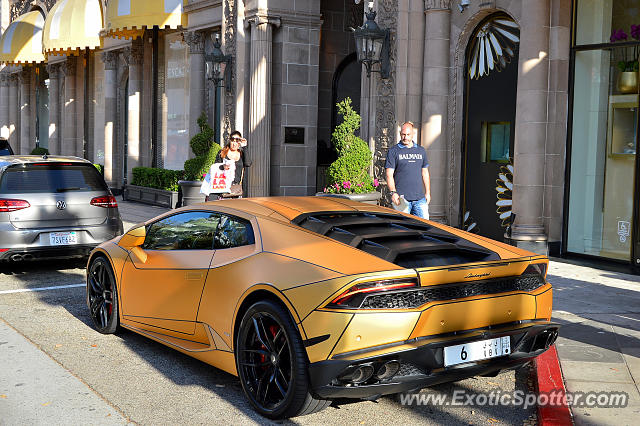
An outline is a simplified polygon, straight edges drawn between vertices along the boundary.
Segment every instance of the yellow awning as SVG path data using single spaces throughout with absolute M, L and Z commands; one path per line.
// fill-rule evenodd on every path
M 187 18 L 182 9 L 188 0 L 155 0 L 151 1 L 141 0 L 110 0 L 107 5 L 106 10 L 106 17 L 104 30 L 107 35 L 127 38 L 140 36 L 145 28 L 152 28 L 157 25 L 160 29 L 169 28 L 176 29 L 180 26 L 186 27 L 187 23 Z
M 99 35 L 103 25 L 102 12 L 100 0 L 61 0 L 56 3 L 49 13 L 44 24 L 43 40 L 44 52 L 48 54 L 75 54 L 86 48 L 93 49 L 101 47 L 101 39 Z
M 1 48 L 0 55 L 0 62 L 9 63 L 38 63 L 46 61 L 42 49 L 42 31 L 44 24 L 44 16 L 38 11 L 32 11 L 20 16 L 10 24 L 2 36 L 0 43 Z

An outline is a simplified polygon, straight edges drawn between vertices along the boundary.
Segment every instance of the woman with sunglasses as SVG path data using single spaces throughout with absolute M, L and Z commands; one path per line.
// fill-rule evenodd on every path
M 225 198 L 242 197 L 242 184 L 245 167 L 250 167 L 252 163 L 246 151 L 247 139 L 243 138 L 240 131 L 234 130 L 231 134 L 224 148 L 221 149 L 216 156 L 215 163 L 225 163 L 224 170 L 231 170 L 230 164 L 232 161 L 235 166 L 234 171 L 235 175 L 232 184 L 231 193 L 219 194 L 218 199 Z

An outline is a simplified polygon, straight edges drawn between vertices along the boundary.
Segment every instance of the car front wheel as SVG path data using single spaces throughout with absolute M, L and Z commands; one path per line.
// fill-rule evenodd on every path
M 87 303 L 90 311 L 90 315 L 96 328 L 100 333 L 107 334 L 111 334 L 115 332 L 119 324 L 118 312 L 117 293 L 114 274 L 108 260 L 101 255 L 93 259 L 88 269 L 87 280 Z
M 253 406 L 261 415 L 273 419 L 278 419 L 310 414 L 321 410 L 330 404 L 330 401 L 316 399 L 309 393 L 308 363 L 300 336 L 290 316 L 282 306 L 271 301 L 262 301 L 254 304 L 247 310 L 242 319 L 237 337 L 235 356 L 238 374 L 245 394 Z

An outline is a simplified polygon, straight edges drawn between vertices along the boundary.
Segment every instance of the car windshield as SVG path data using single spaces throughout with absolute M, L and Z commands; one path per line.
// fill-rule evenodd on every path
M 25 193 L 57 193 L 79 191 L 107 191 L 106 184 L 96 169 L 92 165 L 78 164 L 54 164 L 49 163 L 10 167 L 5 171 L 0 182 L 0 194 Z

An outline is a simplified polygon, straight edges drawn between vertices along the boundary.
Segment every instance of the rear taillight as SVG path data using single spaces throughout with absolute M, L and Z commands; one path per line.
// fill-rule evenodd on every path
M 0 212 L 10 212 L 23 209 L 30 207 L 30 205 L 27 201 L 23 200 L 11 199 L 0 199 Z
M 330 302 L 327 307 L 351 309 L 360 307 L 369 295 L 384 293 L 385 294 L 392 292 L 418 288 L 418 284 L 416 279 L 399 279 L 397 280 L 383 280 L 357 284 L 341 294 Z
M 546 278 L 547 267 L 547 263 L 535 263 L 529 265 L 522 274 L 523 275 L 539 274 L 542 278 Z
M 110 195 L 106 196 L 102 196 L 93 198 L 90 202 L 90 204 L 96 206 L 106 208 L 117 208 L 118 206 L 117 202 L 114 196 Z

